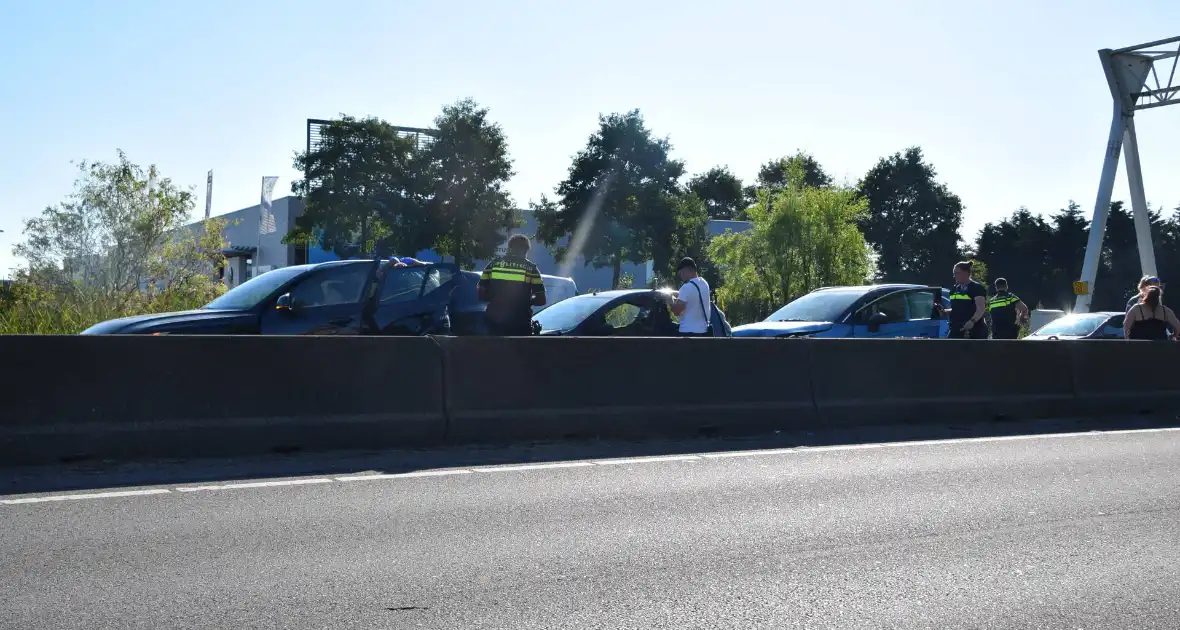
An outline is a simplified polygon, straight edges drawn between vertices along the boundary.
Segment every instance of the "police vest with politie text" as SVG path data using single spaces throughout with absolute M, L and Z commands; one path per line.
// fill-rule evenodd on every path
M 988 309 L 991 315 L 993 329 L 1019 328 L 1016 305 L 1022 301 L 1019 297 L 1007 291 L 1001 291 L 994 294 L 988 302 Z
M 987 325 L 985 320 L 981 319 L 974 324 L 970 332 L 965 333 L 961 330 L 976 313 L 976 307 L 975 298 L 981 297 L 986 299 L 987 291 L 983 285 L 973 280 L 969 280 L 965 283 L 953 285 L 950 292 L 951 311 L 949 321 L 949 333 L 950 337 L 987 338 Z
M 536 265 L 518 253 L 510 253 L 489 263 L 481 274 L 479 284 L 488 302 L 486 317 L 494 333 L 528 335 L 531 329 L 532 305 L 539 299 L 543 303 L 545 292 L 542 278 Z

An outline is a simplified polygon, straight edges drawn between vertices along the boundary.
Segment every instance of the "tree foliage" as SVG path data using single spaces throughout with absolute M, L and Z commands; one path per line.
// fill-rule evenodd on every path
M 1033 309 L 1039 304 L 1045 308 L 1067 310 L 1072 309 L 1075 301 L 1071 283 L 1079 278 L 1089 233 L 1089 221 L 1078 205 L 1072 202 L 1045 220 L 1022 207 L 1004 220 L 987 224 L 979 233 L 975 242 L 976 255 L 990 264 L 993 278 L 1005 277 L 1013 291 Z M 1110 208 L 1091 306 L 1095 310 L 1122 310 L 1128 297 L 1135 293 L 1141 270 L 1133 217 L 1121 201 L 1114 201 Z M 1158 212 L 1151 212 L 1151 228 L 1159 275 L 1165 279 L 1180 276 L 1180 207 L 1166 219 Z
M 73 193 L 66 200 L 25 221 L 22 241 L 13 250 L 27 265 L 17 270 L 0 318 L 0 333 L 75 333 L 99 321 L 132 314 L 191 309 L 203 305 L 225 290 L 216 278 L 217 270 L 224 265 L 222 229 L 225 222 L 211 219 L 195 229 L 184 227 L 194 207 L 192 192 L 181 190 L 169 179 L 156 176 L 154 167 L 147 171 L 134 164 L 120 150 L 116 163 L 81 162 Z
M 688 181 L 687 189 L 706 204 L 708 216 L 712 219 L 725 220 L 739 219 L 744 217 L 746 199 L 742 181 L 725 167 L 714 167 L 704 173 L 696 175 Z
M 656 266 L 662 268 L 670 262 L 660 258 L 671 255 L 672 249 L 658 244 L 679 228 L 677 196 L 680 192 L 678 181 L 685 171 L 682 163 L 670 157 L 671 146 L 669 140 L 655 138 L 637 109 L 626 113 L 600 116 L 598 129 L 574 158 L 566 178 L 556 189 L 558 200 L 551 201 L 544 197 L 533 206 L 538 225 L 537 239 L 550 246 L 555 246 L 563 239 L 571 239 L 567 244 L 556 248 L 559 257 L 573 260 L 581 254 L 590 266 L 612 268 L 612 286 L 618 286 L 623 262 L 641 264 L 654 259 Z
M 718 265 L 724 284 L 718 291 L 719 302 L 735 322 L 760 319 L 795 298 L 822 286 L 862 284 L 869 273 L 869 250 L 857 226 L 866 211 L 865 203 L 857 198 L 854 190 L 833 187 L 817 188 L 800 185 L 801 170 L 793 185 L 781 190 L 762 189 L 756 204 L 747 210 L 753 227 L 748 232 L 724 234 L 713 238 L 709 246 L 710 257 Z
M 283 241 L 315 244 L 342 257 L 373 253 L 381 248 L 413 252 L 433 244 L 438 227 L 426 211 L 422 197 L 414 141 L 398 134 L 394 126 L 372 117 L 359 120 L 348 115 L 320 128 L 321 142 L 313 151 L 296 154 L 294 165 L 305 177 L 292 183 L 292 193 L 302 198 L 305 209 Z
M 411 253 L 430 248 L 455 258 L 460 264 L 491 256 L 503 239 L 502 232 L 518 223 L 513 203 L 504 186 L 513 174 L 506 139 L 500 126 L 489 120 L 488 111 L 469 98 L 444 107 L 428 144 L 419 147 L 414 139 L 399 134 L 397 127 L 376 118 L 357 119 L 346 115 L 321 128 L 321 144 L 312 151 L 297 154 L 293 165 L 304 173 L 304 178 L 292 183 L 292 192 L 304 200 L 304 211 L 284 241 L 314 244 L 343 257 L 378 254 Z
M 958 257 L 963 207 L 959 197 L 950 192 L 946 185 L 937 181 L 935 169 L 924 161 L 920 147 L 911 147 L 905 151 L 882 159 L 866 174 L 859 184 L 859 193 L 868 201 L 868 212 L 860 224 L 866 239 L 879 255 L 878 262 L 882 278 L 890 282 L 937 283 L 945 281 Z
M 430 195 L 425 208 L 439 229 L 436 244 L 440 253 L 451 255 L 461 265 L 476 259 L 490 258 L 504 239 L 503 232 L 519 223 L 512 199 L 506 191 L 505 186 L 513 174 L 506 138 L 500 126 L 488 120 L 488 111 L 469 98 L 443 108 L 442 114 L 435 120 L 436 135 L 425 155 L 425 164 L 420 174 Z
M 804 174 L 803 184 L 816 189 L 833 185 L 833 179 L 812 155 L 801 150 L 797 150 L 795 154 L 778 158 L 765 163 L 760 167 L 756 180 L 757 188 L 762 189 L 781 190 L 789 186 L 788 173 L 794 168 L 801 168 Z

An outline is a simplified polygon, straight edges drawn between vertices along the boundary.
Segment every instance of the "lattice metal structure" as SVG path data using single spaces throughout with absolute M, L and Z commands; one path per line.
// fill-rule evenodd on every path
M 412 139 L 415 144 L 415 148 L 420 150 L 428 147 L 436 132 L 431 129 L 395 126 L 395 131 L 399 136 Z M 322 119 L 308 119 L 306 132 L 307 142 L 306 146 L 308 153 L 319 146 L 321 141 L 321 128 L 337 121 Z
M 1121 151 L 1126 148 L 1127 172 L 1141 266 L 1145 276 L 1157 273 L 1134 122 L 1134 112 L 1180 103 L 1180 81 L 1176 71 L 1180 56 L 1180 36 L 1115 50 L 1105 49 L 1098 51 L 1113 100 L 1112 121 L 1080 281 L 1074 286 L 1077 297 L 1075 312 L 1089 312 L 1096 275 L 1101 254 L 1113 187 Z

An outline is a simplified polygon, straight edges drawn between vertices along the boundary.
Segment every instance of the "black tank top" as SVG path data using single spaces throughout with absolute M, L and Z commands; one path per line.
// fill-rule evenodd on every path
M 1130 330 L 1130 339 L 1143 340 L 1168 340 L 1168 325 L 1166 319 L 1160 319 L 1155 316 L 1154 310 L 1150 319 L 1146 319 L 1146 314 L 1142 304 L 1137 306 L 1141 319 L 1134 322 Z M 1162 312 L 1166 316 L 1166 310 Z M 1160 310 L 1164 310 L 1161 306 Z

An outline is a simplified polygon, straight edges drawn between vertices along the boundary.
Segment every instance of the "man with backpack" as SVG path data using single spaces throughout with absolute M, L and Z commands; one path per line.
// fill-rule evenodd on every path
M 692 258 L 684 257 L 677 266 L 677 274 L 683 283 L 671 307 L 672 311 L 679 319 L 679 336 L 690 337 L 729 336 L 729 327 L 720 311 L 711 302 L 711 292 L 708 283 L 699 275 L 697 265 Z

